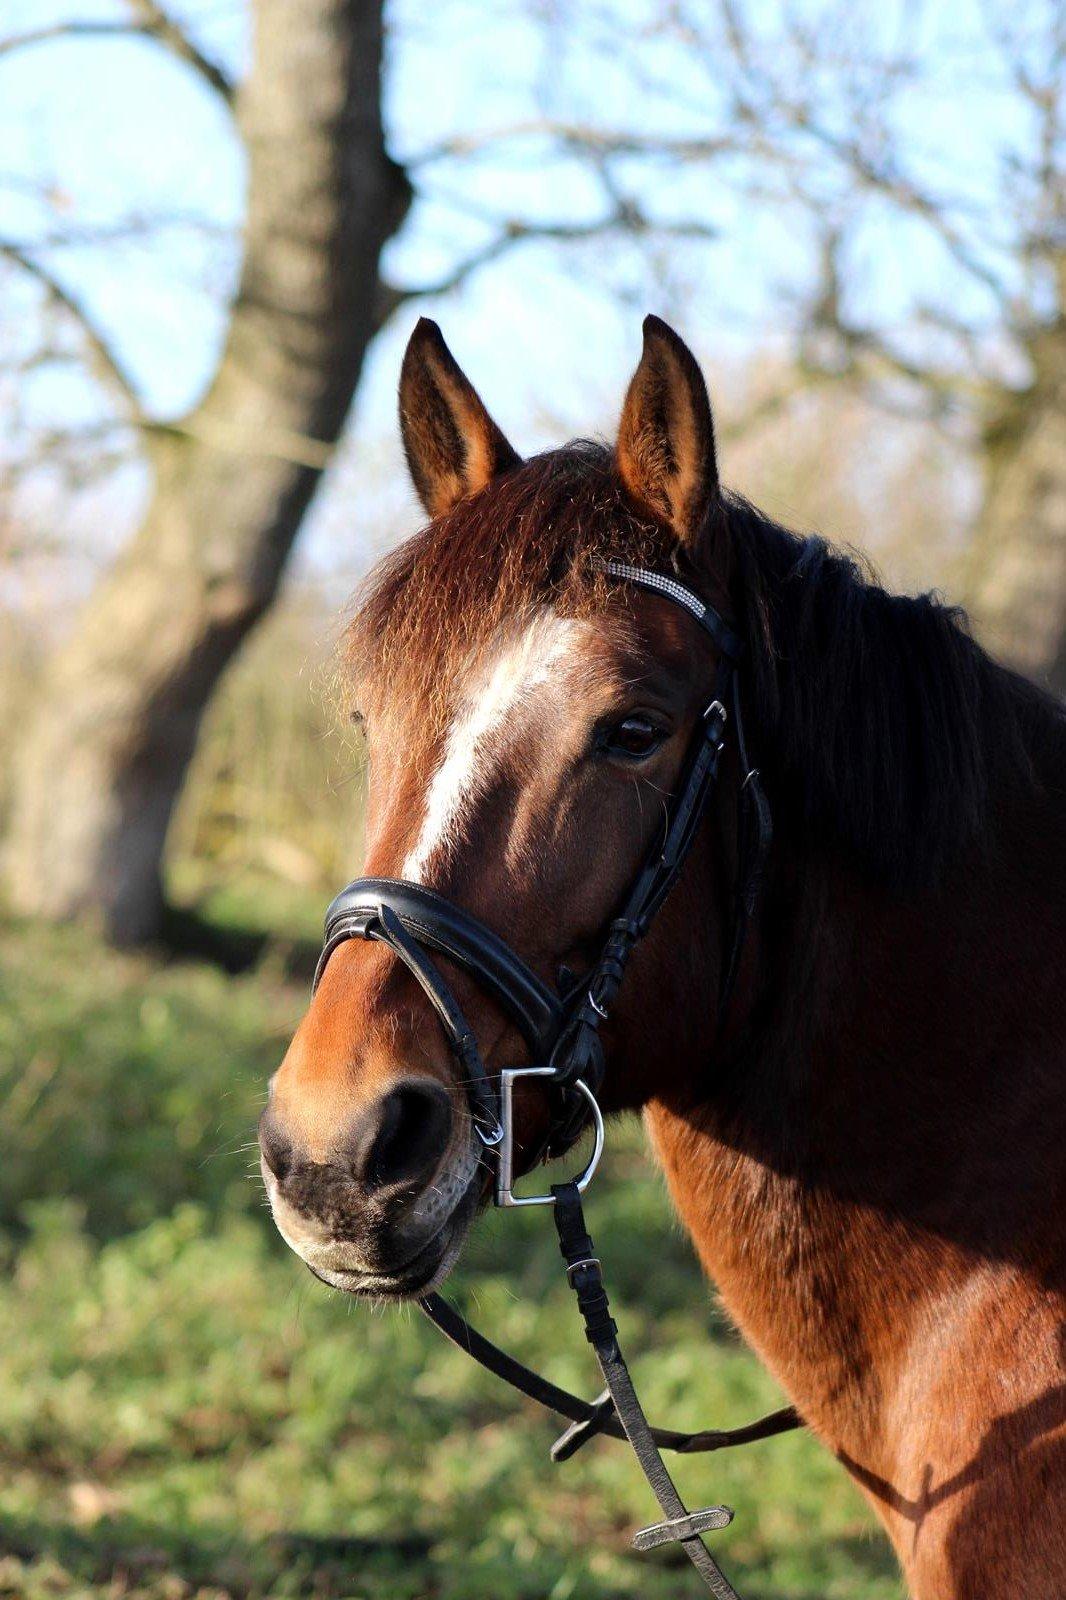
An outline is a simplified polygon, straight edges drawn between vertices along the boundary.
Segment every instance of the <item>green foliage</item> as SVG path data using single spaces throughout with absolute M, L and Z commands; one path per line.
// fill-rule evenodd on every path
M 343 710 L 337 667 L 337 628 L 333 606 L 312 592 L 291 595 L 256 630 L 211 701 L 169 838 L 169 856 L 198 884 L 254 875 L 261 881 L 293 886 L 321 893 L 352 876 L 363 851 L 361 839 L 365 754 L 361 735 L 353 731 Z
M 262 979 L 229 979 L 217 969 L 189 964 L 161 967 L 146 959 L 103 954 L 81 932 L 8 927 L 0 934 L 0 1226 L 16 1223 L 24 1199 L 63 1196 L 78 1200 L 93 1233 L 111 1234 L 145 1222 L 189 1198 L 203 1202 L 213 1213 L 244 1210 L 256 1202 L 238 1146 L 249 1143 L 268 1074 L 281 1057 L 299 1002 Z
M 375 1311 L 322 1289 L 278 1243 L 238 1145 L 251 1137 L 259 1095 L 305 996 L 281 983 L 271 958 L 239 981 L 190 963 L 164 967 L 102 951 L 82 932 L 0 929 L 0 1126 L 6 1269 L 0 1287 L 0 1595 L 79 1600 L 244 1600 L 304 1596 L 378 1600 L 673 1600 L 700 1592 L 675 1560 L 632 1557 L 627 1533 L 654 1514 L 638 1471 L 621 1447 L 604 1441 L 558 1469 L 546 1459 L 553 1424 L 467 1361 L 410 1311 Z M 609 1172 L 589 1206 L 638 1380 L 653 1415 L 684 1425 L 738 1422 L 780 1401 L 771 1382 L 723 1324 L 632 1126 L 618 1130 Z M 743 1591 L 771 1600 L 898 1600 L 893 1559 L 841 1468 L 810 1438 L 795 1436 L 676 1466 L 681 1488 L 698 1504 L 725 1499 L 739 1516 L 715 1544 Z M 451 1291 L 506 1345 L 586 1393 L 596 1385 L 545 1219 L 530 1213 L 483 1219 Z

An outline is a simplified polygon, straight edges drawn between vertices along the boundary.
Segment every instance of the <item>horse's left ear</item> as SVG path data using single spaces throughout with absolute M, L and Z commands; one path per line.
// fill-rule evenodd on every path
M 712 415 L 705 382 L 695 357 L 680 337 L 660 318 L 649 314 L 643 323 L 644 343 L 642 357 L 629 386 L 623 408 L 616 450 L 618 470 L 626 491 L 640 509 L 667 523 L 692 555 L 709 513 L 719 494 Z

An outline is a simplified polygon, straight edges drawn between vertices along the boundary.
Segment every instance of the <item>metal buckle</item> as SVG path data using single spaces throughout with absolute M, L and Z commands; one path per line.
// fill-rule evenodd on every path
M 587 993 L 588 1002 L 592 1009 L 602 1020 L 606 1021 L 608 1016 L 606 1009 L 599 1003 L 593 994 L 590 988 Z
M 494 1199 L 496 1207 L 507 1208 L 554 1204 L 554 1196 L 550 1193 L 518 1197 L 513 1192 L 514 1136 L 512 1106 L 512 1093 L 515 1080 L 530 1077 L 556 1077 L 556 1070 L 549 1066 L 502 1069 L 500 1075 L 500 1105 L 503 1134 L 496 1151 L 497 1166 Z M 593 1115 L 594 1147 L 588 1163 L 576 1182 L 577 1191 L 583 1194 L 598 1166 L 604 1149 L 605 1137 L 603 1117 L 594 1095 L 582 1079 L 576 1079 L 575 1086 L 584 1094 Z
M 566 1269 L 566 1275 L 571 1287 L 573 1287 L 573 1276 L 575 1272 L 583 1268 L 594 1267 L 598 1269 L 602 1268 L 600 1258 L 592 1256 L 583 1258 L 568 1265 Z
M 494 1149 L 499 1146 L 504 1136 L 504 1129 L 498 1121 L 493 1121 L 490 1127 L 485 1127 L 481 1122 L 475 1122 L 475 1134 L 482 1144 L 489 1149 Z
M 712 724 L 712 718 L 715 719 L 714 730 L 711 736 L 715 739 L 720 739 L 725 730 L 728 720 L 728 712 L 721 699 L 715 698 L 707 706 L 701 716 L 706 726 Z

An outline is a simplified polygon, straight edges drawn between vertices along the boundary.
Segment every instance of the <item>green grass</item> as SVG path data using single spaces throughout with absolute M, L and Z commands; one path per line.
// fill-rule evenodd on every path
M 478 1370 L 410 1312 L 375 1312 L 319 1287 L 274 1236 L 246 1152 L 263 1086 L 306 999 L 271 953 L 240 979 L 191 962 L 164 965 L 101 950 L 84 932 L 0 926 L 0 1237 L 0 1596 L 231 1600 L 306 1595 L 391 1600 L 679 1600 L 702 1591 L 674 1559 L 631 1556 L 627 1535 L 655 1514 L 639 1472 L 620 1445 L 601 1441 L 561 1468 L 547 1461 L 554 1424 Z M 638 1384 L 653 1416 L 679 1426 L 737 1423 L 781 1401 L 772 1384 L 719 1318 L 632 1125 L 616 1132 L 609 1171 L 590 1196 L 589 1210 Z M 678 1483 L 695 1504 L 730 1502 L 738 1518 L 714 1543 L 745 1596 L 769 1600 L 898 1600 L 901 1591 L 887 1546 L 840 1467 L 808 1437 L 789 1436 L 725 1456 L 677 1462 Z M 531 1214 L 485 1217 L 450 1290 L 500 1342 L 586 1393 L 597 1387 L 545 1218 Z

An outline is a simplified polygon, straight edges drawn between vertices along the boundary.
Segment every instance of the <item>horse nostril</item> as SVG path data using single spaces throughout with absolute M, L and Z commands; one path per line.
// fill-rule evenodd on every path
M 368 1189 L 404 1183 L 412 1184 L 431 1175 L 449 1141 L 452 1122 L 451 1100 L 444 1087 L 429 1080 L 416 1079 L 404 1082 L 387 1093 L 375 1108 L 376 1126 L 370 1139 L 362 1142 L 362 1147 L 352 1163 L 355 1173 Z
M 268 1105 L 259 1121 L 258 1136 L 261 1153 L 268 1168 L 279 1182 L 284 1179 L 290 1168 L 292 1161 L 292 1147 L 290 1142 L 281 1132 Z

